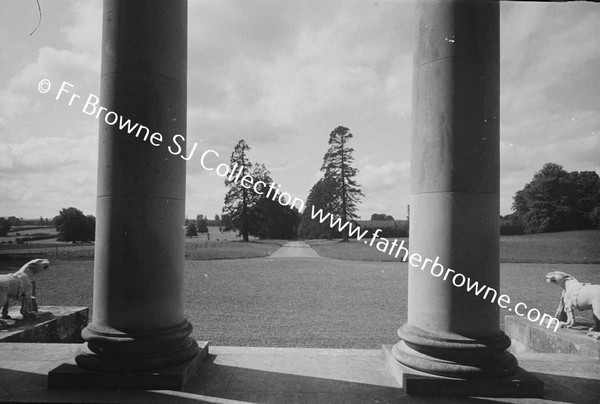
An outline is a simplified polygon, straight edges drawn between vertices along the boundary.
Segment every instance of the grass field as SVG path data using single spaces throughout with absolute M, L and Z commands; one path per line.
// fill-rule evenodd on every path
M 383 344 L 397 343 L 397 328 L 406 321 L 407 289 L 407 264 L 387 262 L 355 262 L 315 259 L 282 261 L 266 258 L 222 261 L 187 261 L 185 268 L 185 287 L 184 306 L 186 318 L 194 325 L 193 337 L 199 340 L 209 340 L 215 345 L 354 348 L 378 348 Z M 600 265 L 524 264 L 501 264 L 501 292 L 510 296 L 513 305 L 522 300 L 527 306 L 550 314 L 554 313 L 560 293 L 558 288 L 547 284 L 544 277 L 547 272 L 555 270 L 567 271 L 582 281 L 600 283 Z M 38 280 L 38 300 L 41 305 L 61 305 L 92 306 L 93 261 L 54 260 L 50 271 L 41 274 Z M 512 314 L 503 308 L 500 315 Z
M 259 241 L 257 240 L 246 243 L 239 241 L 205 241 L 193 239 L 189 242 L 186 242 L 185 254 L 186 260 L 208 260 L 231 259 L 252 258 L 265 257 L 271 254 L 287 242 L 284 240 L 271 240 Z
M 397 328 L 406 321 L 407 291 L 407 263 L 376 261 L 377 254 L 387 258 L 386 254 L 360 243 L 343 243 L 319 240 L 310 242 L 319 253 L 370 260 L 364 261 L 305 259 L 280 260 L 268 258 L 222 260 L 218 259 L 254 255 L 268 255 L 286 242 L 280 239 L 247 243 L 232 241 L 209 241 L 195 238 L 186 240 L 185 288 L 184 305 L 186 318 L 194 325 L 193 337 L 200 340 L 209 340 L 216 345 L 356 348 L 377 348 L 397 341 Z M 538 260 L 542 263 L 501 263 L 501 292 L 509 296 L 513 305 L 520 302 L 543 313 L 554 314 L 560 293 L 559 289 L 545 283 L 545 273 L 556 270 L 568 272 L 583 282 L 600 283 L 600 265 L 543 263 L 549 260 L 572 261 L 597 261 L 593 254 L 599 245 L 600 232 L 567 232 L 540 235 L 501 237 L 503 260 Z M 93 248 L 75 245 L 58 251 L 70 250 L 73 255 L 64 260 L 60 255 L 51 259 L 51 270 L 40 275 L 38 281 L 38 300 L 40 305 L 68 305 L 92 307 L 93 262 L 88 255 L 83 261 L 72 258 Z M 0 260 L 0 272 L 15 271 L 24 261 Z M 501 308 L 501 318 L 511 312 Z M 590 313 L 579 317 L 590 319 Z
M 185 248 L 185 259 L 190 260 L 204 260 L 227 259 L 254 258 L 268 256 L 284 244 L 286 240 L 256 240 L 246 243 L 240 241 L 210 240 L 199 238 L 186 239 Z M 64 243 L 60 245 L 50 243 L 45 244 L 3 245 L 0 249 L 0 273 L 3 269 L 3 261 L 15 261 L 24 262 L 30 259 L 41 258 L 68 260 L 94 260 L 94 244 L 70 244 Z
M 514 236 L 500 236 L 500 261 L 507 263 L 511 262 L 518 263 L 600 263 L 600 230 L 589 230 Z M 398 261 L 394 257 L 375 249 L 376 243 L 370 246 L 356 240 L 345 243 L 327 240 L 310 240 L 306 242 L 313 247 L 321 256 L 330 258 L 350 260 L 371 261 Z M 398 245 L 404 239 L 406 247 L 409 239 L 398 238 Z
M 531 263 L 600 263 L 600 230 L 590 230 L 515 236 L 500 236 L 500 262 Z M 206 235 L 185 239 L 185 252 L 187 260 L 238 259 L 264 257 L 269 255 L 286 242 L 283 240 L 253 240 L 249 243 L 242 243 L 232 232 L 220 233 L 215 227 L 211 232 L 211 241 L 207 240 Z M 0 244 L 0 272 L 2 268 L 2 261 L 11 258 L 22 261 L 31 258 L 73 259 L 78 260 L 93 259 L 94 249 L 93 244 L 50 243 L 42 241 L 20 245 Z M 396 262 L 395 258 L 371 246 L 355 240 L 348 243 L 342 243 L 337 240 L 308 240 L 307 242 L 323 257 L 346 260 Z M 408 238 L 398 238 L 398 243 L 404 240 L 407 247 Z

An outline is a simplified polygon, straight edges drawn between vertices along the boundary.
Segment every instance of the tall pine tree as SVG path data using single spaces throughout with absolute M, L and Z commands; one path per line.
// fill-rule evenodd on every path
M 353 136 L 346 127 L 338 126 L 330 134 L 328 151 L 325 153 L 321 169 L 324 173 L 324 177 L 332 188 L 331 191 L 333 201 L 330 213 L 341 217 L 343 223 L 358 218 L 356 214 L 357 210 L 357 205 L 360 201 L 360 197 L 364 195 L 361 190 L 355 179 L 359 171 L 352 166 L 354 159 L 352 154 L 355 150 L 347 145 Z M 343 241 L 348 241 L 348 234 L 344 232 L 343 237 Z
M 240 181 L 234 182 L 239 170 L 243 170 L 239 178 L 243 178 L 243 176 L 250 174 L 252 167 L 246 153 L 251 149 L 242 138 L 234 148 L 230 160 L 230 173 L 235 172 L 233 176 L 229 175 L 225 177 L 225 185 L 229 188 L 226 194 L 222 211 L 222 220 L 221 224 L 223 231 L 238 230 L 242 236 L 245 242 L 249 241 L 249 218 L 250 212 L 249 207 L 255 197 L 254 192 L 242 186 Z
M 225 204 L 221 218 L 221 225 L 222 231 L 237 230 L 242 236 L 244 241 L 249 241 L 249 235 L 265 238 L 295 238 L 298 219 L 298 212 L 280 204 L 274 191 L 267 197 L 269 185 L 273 183 L 271 174 L 264 164 L 251 164 L 247 156 L 247 151 L 251 148 L 241 139 L 235 147 L 230 159 L 230 173 L 225 179 L 225 183 L 229 188 L 225 197 Z M 241 179 L 246 175 L 252 176 L 254 185 L 249 190 L 241 185 Z

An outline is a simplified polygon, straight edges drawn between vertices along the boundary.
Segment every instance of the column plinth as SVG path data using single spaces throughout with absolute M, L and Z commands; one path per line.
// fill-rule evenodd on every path
M 409 394 L 476 395 L 497 394 L 501 388 L 507 395 L 540 394 L 540 383 L 524 393 L 518 382 L 505 378 L 519 370 L 516 358 L 506 350 L 511 341 L 499 328 L 499 308 L 496 301 L 499 291 L 499 1 L 432 0 L 416 3 L 416 45 L 413 64 L 413 122 L 411 151 L 410 254 L 418 254 L 421 258 L 412 264 L 409 258 L 408 297 L 408 320 L 399 330 L 400 341 L 391 348 L 383 348 L 386 359 L 403 387 Z M 498 293 L 493 300 L 490 291 L 486 299 L 466 290 L 464 282 L 467 278 Z M 432 271 L 433 261 L 440 265 Z M 530 379 L 522 385 L 532 386 Z M 462 274 L 453 280 L 454 273 Z

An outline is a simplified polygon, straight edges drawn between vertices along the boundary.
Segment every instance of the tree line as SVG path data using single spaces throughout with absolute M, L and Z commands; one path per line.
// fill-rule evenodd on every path
M 262 195 L 225 176 L 226 193 L 221 217 L 216 214 L 213 221 L 202 215 L 198 215 L 195 220 L 185 220 L 186 236 L 193 236 L 209 232 L 208 226 L 219 226 L 221 231 L 237 231 L 244 241 L 248 241 L 250 236 L 266 239 L 294 239 L 341 238 L 347 241 L 349 237 L 330 227 L 329 222 L 322 223 L 311 218 L 312 208 L 331 214 L 371 232 L 380 227 L 387 237 L 408 237 L 408 221 L 395 221 L 392 216 L 381 213 L 374 213 L 369 221 L 357 222 L 357 207 L 363 194 L 356 178 L 359 171 L 353 165 L 353 148 L 348 145 L 353 137 L 347 127 L 339 126 L 329 134 L 329 147 L 324 156 L 321 168 L 322 176 L 311 188 L 303 212 L 280 203 L 273 197 L 268 197 L 261 187 Z M 517 191 L 513 198 L 512 213 L 500 218 L 500 233 L 506 235 L 600 228 L 600 177 L 594 171 L 568 172 L 560 165 L 555 163 L 546 163 L 521 190 Z M 70 207 L 62 209 L 52 221 L 42 218 L 36 223 L 14 217 L 0 218 L 0 236 L 6 236 L 12 227 L 25 224 L 56 225 L 59 241 L 95 241 L 95 216 L 83 214 L 78 208 Z M 250 148 L 242 138 L 235 146 L 230 158 L 230 168 L 239 167 L 242 177 L 247 174 L 275 190 L 270 172 L 263 163 L 252 163 L 249 158 Z M 410 210 L 409 206 L 407 210 L 409 220 Z
M 568 172 L 560 165 L 555 163 L 546 163 L 541 170 L 534 174 L 533 179 L 514 195 L 512 208 L 514 213 L 501 218 L 501 234 L 523 234 L 600 228 L 600 178 L 597 173 L 592 171 Z
M 250 235 L 261 238 L 290 239 L 299 237 L 308 238 L 335 237 L 336 233 L 326 225 L 310 219 L 310 209 L 305 209 L 301 214 L 295 207 L 285 206 L 280 200 L 264 192 L 267 187 L 259 187 L 258 192 L 244 187 L 227 176 L 224 183 L 228 189 L 224 201 L 221 219 L 222 231 L 235 230 L 241 235 L 244 241 L 248 241 Z M 348 144 L 353 136 L 347 127 L 339 126 L 329 134 L 329 147 L 324 156 L 321 168 L 324 176 L 312 187 L 306 202 L 306 206 L 313 206 L 340 217 L 344 222 L 356 220 L 357 204 L 363 195 L 355 179 L 358 171 L 353 165 L 353 149 Z M 255 179 L 254 183 L 270 184 L 269 189 L 274 189 L 271 174 L 264 164 L 252 164 L 248 155 L 250 148 L 242 138 L 235 146 L 230 159 L 230 170 L 241 169 L 240 177 L 250 175 Z M 343 238 L 347 241 L 347 234 Z

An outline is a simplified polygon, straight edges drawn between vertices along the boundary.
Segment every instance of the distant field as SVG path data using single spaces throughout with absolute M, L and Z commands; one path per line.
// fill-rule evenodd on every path
M 286 240 L 256 240 L 245 243 L 240 241 L 214 240 L 209 240 L 198 238 L 186 239 L 185 248 L 185 260 L 206 260 L 251 258 L 264 257 L 269 255 L 286 243 Z M 0 246 L 0 272 L 2 272 L 3 264 L 13 262 L 25 262 L 30 259 L 41 258 L 68 260 L 94 260 L 94 244 L 70 244 L 66 243 L 56 244 L 45 244 L 4 245 Z
M 26 226 L 14 226 L 10 232 L 8 232 L 6 237 L 0 237 L 0 246 L 11 243 L 13 244 L 16 243 L 17 239 L 30 236 L 49 235 L 55 236 L 57 233 L 55 226 L 24 225 Z M 55 239 L 46 239 L 44 240 L 30 241 L 27 243 L 42 243 L 46 244 L 53 243 L 57 243 Z
M 600 263 L 600 230 L 588 230 L 586 231 L 575 231 L 514 236 L 500 236 L 500 261 L 510 263 Z M 321 256 L 338 259 L 368 261 L 398 261 L 394 257 L 375 249 L 376 243 L 372 246 L 354 240 L 344 244 L 338 240 L 308 240 L 307 243 L 313 247 Z M 408 245 L 408 239 L 399 238 L 398 245 L 404 239 Z
M 500 236 L 500 262 L 511 263 L 600 263 L 600 230 L 590 230 L 515 236 Z M 205 260 L 251 258 L 268 256 L 280 246 L 284 244 L 286 240 L 254 240 L 249 243 L 243 243 L 233 232 L 219 233 L 217 227 L 210 231 L 211 236 L 209 241 L 206 235 L 185 239 L 186 260 Z M 28 258 L 36 258 L 40 257 L 66 259 L 93 260 L 94 244 L 75 244 L 43 241 L 19 245 L 0 244 L 0 261 L 15 259 L 22 261 Z M 323 257 L 347 260 L 397 262 L 394 257 L 380 251 L 361 242 L 353 241 L 344 244 L 337 240 L 308 240 L 307 242 Z M 405 247 L 408 243 L 408 238 L 398 238 L 398 244 L 405 240 Z
M 55 226 L 47 225 L 24 225 L 20 226 L 12 226 L 11 230 L 8 234 L 9 236 L 13 236 L 19 233 L 22 235 L 26 235 L 30 233 L 35 233 L 39 232 L 48 233 L 56 233 Z

